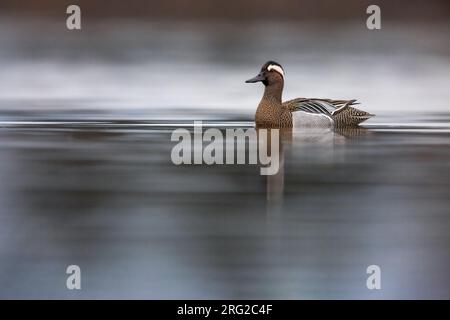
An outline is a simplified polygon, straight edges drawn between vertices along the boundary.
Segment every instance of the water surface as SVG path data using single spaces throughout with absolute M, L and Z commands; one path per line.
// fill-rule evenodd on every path
M 402 126 L 373 125 L 366 129 L 308 134 L 296 132 L 291 142 L 283 144 L 281 169 L 277 176 L 261 176 L 257 165 L 173 165 L 169 157 L 174 143 L 170 141 L 171 123 L 57 123 L 49 123 L 2 123 L 0 142 L 1 171 L 0 280 L 2 297 L 51 298 L 442 298 L 449 297 L 447 265 L 450 257 L 448 251 L 450 160 L 450 124 L 440 122 L 438 128 L 417 123 Z M 65 267 L 70 264 L 80 264 L 83 274 L 83 290 L 75 293 L 65 289 Z M 367 291 L 365 268 L 371 264 L 381 265 L 383 272 L 383 290 L 378 292 Z M 238 126 L 246 128 L 251 123 L 241 122 Z

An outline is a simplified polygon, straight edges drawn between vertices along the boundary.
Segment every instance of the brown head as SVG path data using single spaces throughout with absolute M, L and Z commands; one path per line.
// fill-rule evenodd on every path
M 269 86 L 275 84 L 284 84 L 284 71 L 282 67 L 279 63 L 272 61 L 267 61 L 262 67 L 258 75 L 244 82 L 251 83 L 262 82 L 265 86 Z
M 268 61 L 263 65 L 259 74 L 253 78 L 246 81 L 246 83 L 252 83 L 261 82 L 265 85 L 265 89 L 262 101 L 275 101 L 280 104 L 282 100 L 282 94 L 284 83 L 284 71 L 282 67 L 279 63 L 272 61 Z

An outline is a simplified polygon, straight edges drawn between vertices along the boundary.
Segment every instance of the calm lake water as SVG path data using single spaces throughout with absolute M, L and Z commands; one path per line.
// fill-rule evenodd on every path
M 211 29 L 160 25 L 97 27 L 75 34 L 46 23 L 13 23 L 5 18 L 0 21 L 0 163 L 0 298 L 323 298 L 327 299 L 430 298 L 450 298 L 450 197 L 450 142 L 448 25 L 412 29 L 383 25 L 384 33 L 372 34 L 359 25 L 328 31 L 315 26 L 251 26 L 238 33 L 231 27 L 215 26 Z M 286 67 L 286 97 L 300 96 L 360 99 L 365 110 L 378 114 L 358 130 L 334 131 L 295 131 L 291 139 L 283 140 L 280 173 L 271 177 L 261 176 L 258 165 L 173 165 L 170 156 L 175 143 L 170 140 L 172 130 L 183 126 L 191 131 L 193 120 L 204 120 L 204 125 L 220 128 L 249 128 L 263 88 L 244 84 L 268 58 L 278 60 Z M 66 290 L 66 266 L 78 264 L 82 271 L 82 290 Z M 366 289 L 366 267 L 375 264 L 382 268 L 382 291 Z

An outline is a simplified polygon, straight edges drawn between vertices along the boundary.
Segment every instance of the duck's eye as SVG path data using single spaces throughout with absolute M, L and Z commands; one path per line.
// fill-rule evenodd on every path
M 284 72 L 282 68 L 280 66 L 276 65 L 270 65 L 267 67 L 267 71 L 275 71 L 277 72 L 284 77 Z

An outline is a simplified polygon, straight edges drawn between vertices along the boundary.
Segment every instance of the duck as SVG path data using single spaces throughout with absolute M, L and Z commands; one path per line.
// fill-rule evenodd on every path
M 356 99 L 348 100 L 338 100 L 318 98 L 297 98 L 283 102 L 282 97 L 285 73 L 283 67 L 278 63 L 274 61 L 267 61 L 262 67 L 258 75 L 244 82 L 249 83 L 253 83 L 262 82 L 265 87 L 263 96 L 257 108 L 255 116 L 256 127 L 271 128 L 314 128 L 333 127 L 337 128 L 356 127 L 361 123 L 375 115 L 353 107 L 359 104 Z

